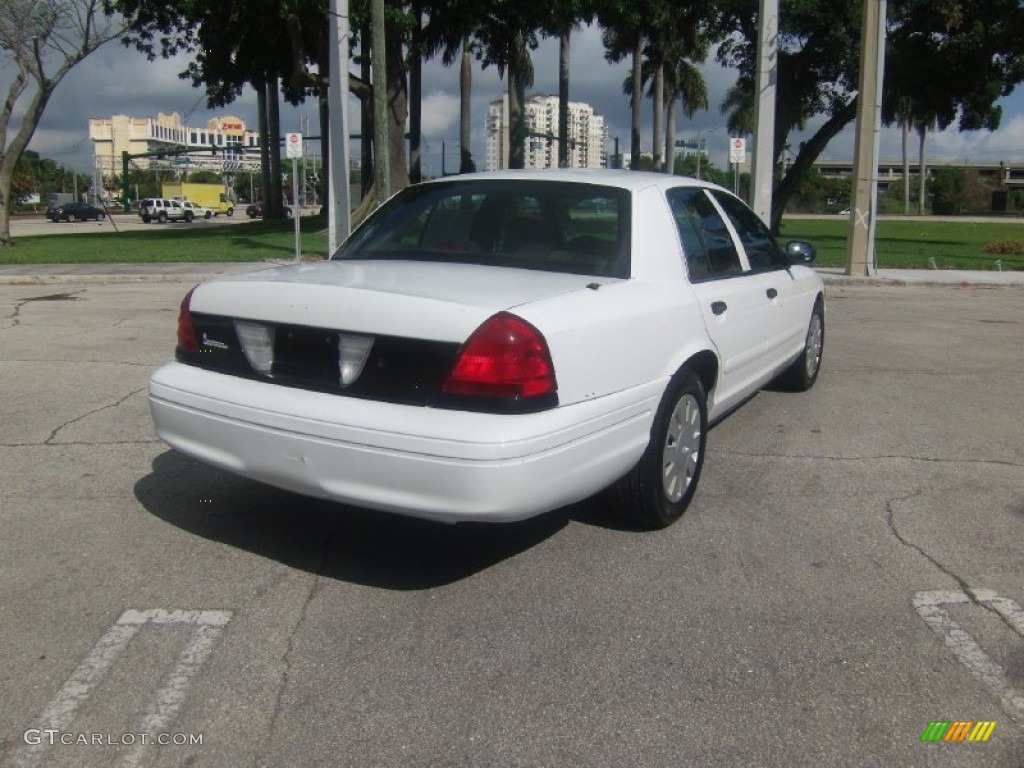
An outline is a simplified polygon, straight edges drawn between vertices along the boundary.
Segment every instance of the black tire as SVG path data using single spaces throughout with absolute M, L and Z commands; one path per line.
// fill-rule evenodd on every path
M 651 529 L 665 528 L 680 518 L 689 506 L 697 487 L 703 464 L 708 428 L 706 394 L 700 379 L 685 366 L 672 378 L 655 415 L 648 446 L 637 465 L 611 489 L 613 500 L 618 513 L 641 527 Z
M 204 215 L 204 218 L 208 220 L 211 219 L 212 215 L 213 215 L 211 211 L 209 210 L 208 209 Z
M 147 224 L 151 222 L 152 218 L 152 217 L 148 215 L 145 215 L 141 217 L 143 222 Z
M 804 348 L 799 357 L 778 377 L 777 382 L 784 389 L 801 392 L 809 390 L 816 382 L 820 369 L 825 343 L 825 331 L 823 303 L 819 297 L 814 305 L 808 325 Z
M 164 211 L 160 211 L 157 217 L 158 222 L 162 224 L 167 222 L 167 213 Z
M 227 211 L 227 215 L 228 217 L 232 217 L 234 212 L 234 209 L 233 208 L 229 208 Z
M 193 220 L 194 216 L 192 212 L 190 211 L 186 211 L 184 215 L 184 221 L 187 223 L 191 223 Z

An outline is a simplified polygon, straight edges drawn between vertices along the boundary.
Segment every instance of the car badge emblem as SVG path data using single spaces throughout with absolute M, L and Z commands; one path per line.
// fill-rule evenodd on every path
M 209 338 L 205 332 L 203 333 L 202 342 L 203 346 L 206 346 L 225 350 L 229 349 L 229 346 L 223 342 Z

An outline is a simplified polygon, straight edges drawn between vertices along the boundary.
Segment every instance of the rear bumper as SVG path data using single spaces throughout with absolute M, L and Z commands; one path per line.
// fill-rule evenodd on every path
M 451 411 L 360 400 L 246 380 L 172 362 L 155 372 L 150 381 L 150 406 L 158 435 L 172 447 L 210 464 L 294 492 L 380 510 L 450 522 L 465 520 L 507 521 L 525 518 L 583 499 L 615 481 L 636 463 L 646 446 L 654 411 L 661 396 L 661 383 L 537 414 L 499 415 Z

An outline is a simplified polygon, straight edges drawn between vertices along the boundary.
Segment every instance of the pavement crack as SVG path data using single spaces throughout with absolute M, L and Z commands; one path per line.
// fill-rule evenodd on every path
M 1018 468 L 1024 466 L 1019 462 L 997 459 L 978 459 L 942 458 L 923 456 L 888 454 L 865 456 L 840 456 L 816 454 L 789 454 L 765 452 L 752 452 L 725 450 L 708 450 L 708 454 L 727 456 L 754 458 L 762 458 L 766 457 L 796 460 L 814 460 L 836 462 L 882 461 L 903 460 L 928 463 L 943 464 L 1004 466 Z
M 74 360 L 31 358 L 27 359 L 17 358 L 9 358 L 2 361 L 6 363 L 35 364 L 43 363 L 65 365 L 103 365 L 126 366 L 140 367 L 152 369 L 161 363 L 136 362 L 132 361 L 102 360 Z
M 944 574 L 956 582 L 963 594 L 969 599 L 971 603 L 987 611 L 996 617 L 1014 633 L 1019 632 L 1011 621 L 1000 612 L 996 610 L 976 593 L 984 589 L 972 587 L 964 578 L 941 562 L 922 547 L 906 538 L 899 530 L 896 524 L 896 507 L 921 495 L 920 491 L 905 496 L 891 499 L 886 502 L 886 521 L 888 529 L 900 544 L 916 552 Z
M 163 444 L 160 439 L 155 438 L 147 440 L 126 440 L 104 441 L 69 441 L 56 443 L 54 442 L 34 442 L 0 443 L 0 448 L 50 447 L 85 446 L 93 447 L 100 446 L 115 446 L 122 445 L 129 446 L 155 444 Z
M 67 427 L 101 411 L 118 407 L 133 396 L 145 391 L 147 387 L 141 387 L 130 392 L 112 404 L 108 404 L 94 409 L 73 418 L 56 427 L 42 443 L 46 445 L 55 445 L 55 439 L 58 433 Z
M 296 639 L 306 620 L 309 607 L 319 590 L 326 567 L 334 536 L 332 530 L 325 538 L 320 560 L 313 575 L 313 579 L 302 606 L 298 617 L 288 636 L 285 650 L 281 657 L 281 661 L 284 667 L 275 693 L 273 709 L 263 745 L 254 758 L 254 766 L 258 767 L 260 763 L 260 757 L 267 744 L 273 743 L 274 733 L 283 708 L 283 697 L 290 683 L 291 667 L 291 657 Z

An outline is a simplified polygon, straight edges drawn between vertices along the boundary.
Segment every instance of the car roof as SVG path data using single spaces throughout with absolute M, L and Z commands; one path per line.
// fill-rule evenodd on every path
M 633 191 L 653 186 L 664 188 L 679 186 L 689 186 L 722 189 L 718 185 L 694 178 L 642 171 L 607 169 L 523 169 L 519 170 L 505 170 L 463 174 L 436 179 L 424 183 L 436 183 L 457 181 L 530 180 L 581 183 L 608 186 Z

